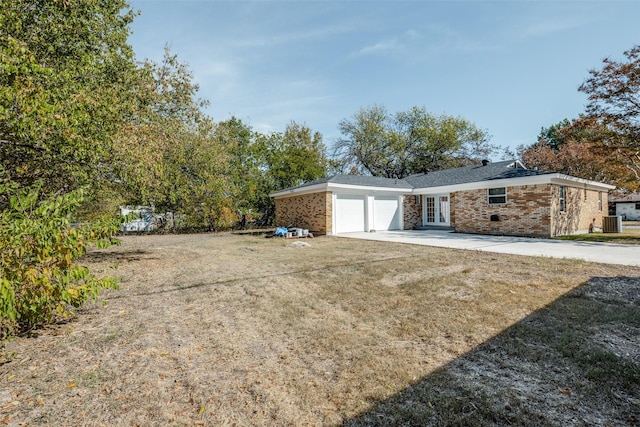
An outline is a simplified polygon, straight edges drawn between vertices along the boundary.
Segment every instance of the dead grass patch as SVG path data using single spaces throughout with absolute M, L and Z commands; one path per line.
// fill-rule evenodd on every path
M 0 421 L 10 425 L 198 425 L 422 425 L 523 424 L 524 420 L 540 420 L 539 424 L 582 425 L 582 421 L 622 426 L 627 421 L 617 407 L 637 417 L 637 390 L 638 359 L 632 344 L 638 340 L 638 268 L 326 237 L 310 240 L 312 247 L 291 247 L 290 241 L 249 236 L 202 235 L 125 237 L 123 246 L 91 253 L 85 262 L 107 271 L 115 263 L 122 278 L 122 290 L 106 293 L 107 306 L 86 306 L 74 321 L 7 343 L 9 362 L 0 366 Z M 616 399 L 609 404 L 595 391 L 597 385 Z M 565 386 L 570 394 L 557 391 Z

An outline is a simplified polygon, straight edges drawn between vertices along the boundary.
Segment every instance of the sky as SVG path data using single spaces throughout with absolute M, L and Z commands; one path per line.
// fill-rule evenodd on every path
M 206 112 L 218 122 L 236 116 L 259 132 L 282 132 L 292 120 L 321 133 L 329 150 L 340 136 L 339 121 L 352 118 L 359 110 L 375 104 L 385 106 L 390 113 L 405 111 L 414 106 L 425 107 L 430 113 L 463 117 L 490 134 L 492 144 L 513 148 L 534 143 L 541 129 L 584 112 L 587 96 L 577 90 L 592 69 L 600 69 L 604 58 L 624 60 L 623 52 L 640 43 L 640 1 L 527 1 L 523 0 L 499 1 L 295 1 L 131 0 L 131 7 L 141 13 L 134 21 L 129 41 L 139 59 L 162 60 L 165 45 L 188 66 L 200 88 L 199 97 L 210 102 Z

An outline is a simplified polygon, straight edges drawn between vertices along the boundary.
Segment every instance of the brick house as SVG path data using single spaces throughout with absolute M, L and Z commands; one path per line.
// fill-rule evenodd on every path
M 336 234 L 358 231 L 404 230 L 428 227 L 452 227 L 456 232 L 485 234 L 546 237 L 584 233 L 595 227 L 602 227 L 602 217 L 607 215 L 608 193 L 614 186 L 561 174 L 525 168 L 519 161 L 507 161 L 492 163 L 486 161 L 477 165 L 409 176 L 403 179 L 347 175 L 336 175 L 273 193 L 277 225 L 303 227 L 317 234 Z

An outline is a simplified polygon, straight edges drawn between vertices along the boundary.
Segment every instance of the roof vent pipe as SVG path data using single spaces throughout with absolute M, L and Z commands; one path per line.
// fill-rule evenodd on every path
M 485 159 L 483 159 L 482 162 L 482 166 L 486 166 L 490 163 L 489 160 Z

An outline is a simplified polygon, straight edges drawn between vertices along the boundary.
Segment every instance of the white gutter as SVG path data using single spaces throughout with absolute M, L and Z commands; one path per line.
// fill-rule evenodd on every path
M 615 186 L 607 184 L 564 175 L 559 173 L 554 174 L 536 175 L 536 176 L 486 180 L 460 184 L 441 186 L 437 187 L 415 188 L 412 194 L 422 194 L 449 193 L 459 191 L 494 188 L 501 187 L 511 187 L 527 185 L 553 184 L 584 188 L 591 190 L 602 191 L 608 191 L 616 188 Z
M 500 179 L 496 179 L 459 184 L 434 187 L 418 188 L 400 188 L 342 184 L 328 182 L 284 190 L 269 194 L 269 196 L 275 198 L 288 197 L 319 192 L 336 191 L 343 193 L 356 193 L 361 194 L 365 192 L 369 194 L 375 193 L 388 194 L 436 194 L 478 189 L 484 189 L 500 187 L 510 187 L 526 185 L 552 184 L 583 188 L 598 191 L 607 191 L 615 189 L 614 185 L 607 184 L 570 176 L 558 173 L 524 177 L 520 177 Z
M 411 194 L 413 190 L 410 188 L 403 188 L 383 187 L 343 184 L 327 182 L 313 185 L 279 191 L 269 194 L 269 196 L 275 198 L 288 197 L 313 193 L 330 191 L 334 192 L 360 194 L 364 191 L 370 194 L 373 193 L 398 194 Z

